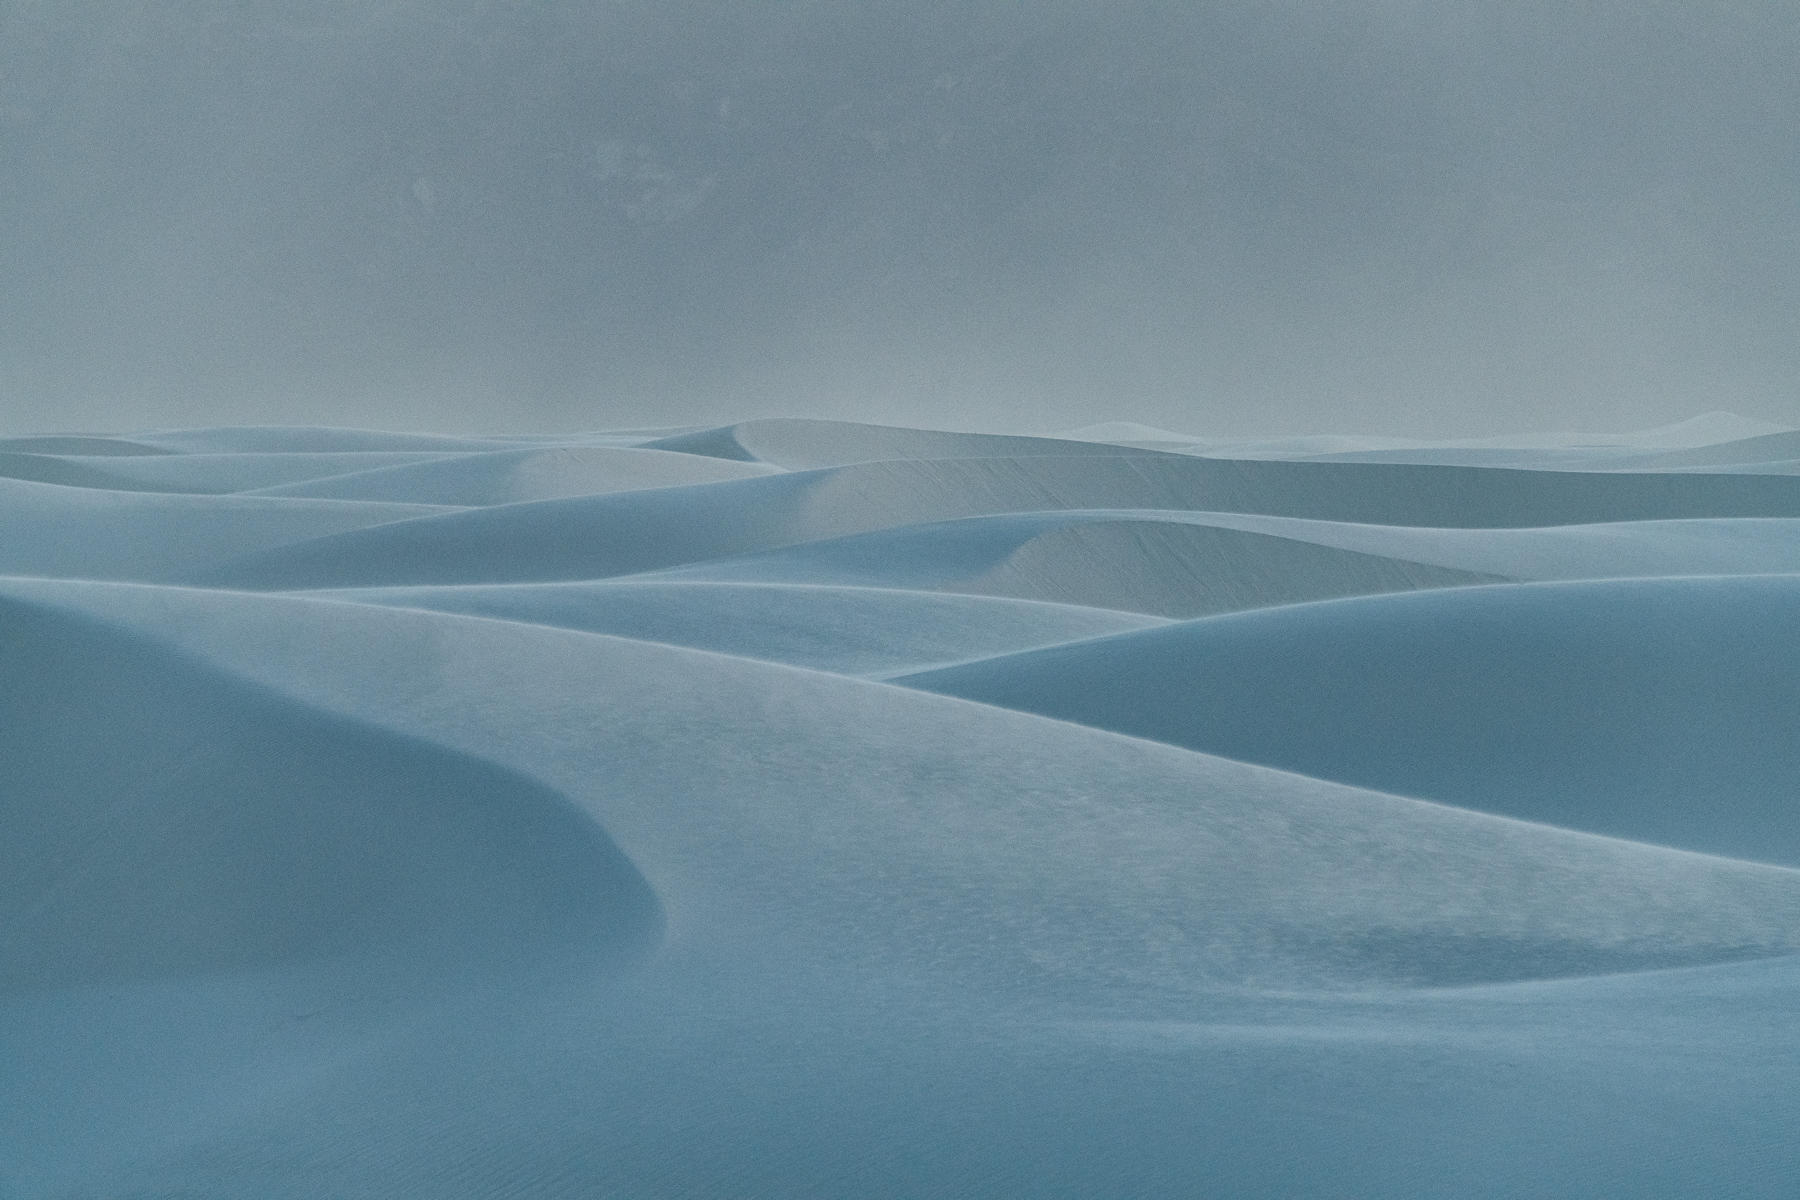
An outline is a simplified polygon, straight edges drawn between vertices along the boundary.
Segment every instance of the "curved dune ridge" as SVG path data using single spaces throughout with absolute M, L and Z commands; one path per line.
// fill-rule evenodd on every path
M 776 581 L 943 590 L 1100 607 L 1170 617 L 1181 617 L 1349 595 L 1496 582 L 1504 576 L 1441 567 L 1400 557 L 1327 547 L 1311 539 L 1237 528 L 1211 514 L 1118 510 L 1071 510 L 968 518 L 829 539 L 659 572 L 652 578 Z
M 528 949 L 613 953 L 652 944 L 659 919 L 654 895 L 606 837 L 552 792 L 484 762 L 309 708 L 274 690 L 245 684 L 137 633 L 52 610 L 6 601 L 0 661 L 0 741 L 8 767 L 0 877 L 0 992 L 209 973 L 319 958 L 383 961 L 410 955 L 438 970 L 513 960 Z
M 1800 575 L 1633 580 L 1457 590 L 1349 600 L 1220 617 L 937 670 L 901 682 L 1362 786 L 1646 841 L 1800 866 L 1800 738 L 1800 641 Z
M 772 472 L 774 468 L 631 447 L 603 446 L 573 446 L 485 452 L 423 462 L 384 466 L 261 489 L 262 494 L 455 505 L 472 507 L 748 478 Z
M 278 427 L 0 439 L 0 1116 L 0 1194 L 517 1197 L 893 1195 L 1785 1195 L 1800 1166 L 1792 1011 L 1800 986 L 1800 478 L 1777 469 L 1793 435 L 1717 414 L 1643 434 L 1422 443 L 1336 437 L 1241 442 L 1106 425 L 1065 439 L 963 434 L 819 421 L 481 438 Z
M 1158 624 L 1152 617 L 1081 606 L 898 589 L 762 583 L 659 582 L 649 576 L 642 581 L 358 589 L 322 594 L 356 601 L 498 618 L 690 647 L 821 670 L 855 674 L 890 674 L 983 656 L 1001 647 L 1023 650 Z

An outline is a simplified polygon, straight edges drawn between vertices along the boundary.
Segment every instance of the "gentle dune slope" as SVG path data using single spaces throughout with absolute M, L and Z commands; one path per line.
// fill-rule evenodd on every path
M 400 465 L 264 489 L 262 494 L 471 506 L 480 506 L 748 478 L 770 473 L 774 468 L 660 451 L 608 446 L 581 446 L 484 452 L 412 465 Z
M 1739 476 L 1584 474 L 1406 466 L 1225 461 L 1125 455 L 877 462 L 685 488 L 506 506 L 340 536 L 247 561 L 210 579 L 235 587 L 286 588 L 571 580 L 637 572 L 845 534 L 978 515 L 1097 507 L 1244 512 L 1399 525 L 1482 527 L 1706 516 L 1800 516 L 1800 478 Z
M 812 469 L 875 461 L 948 458 L 996 458 L 1030 456 L 1111 455 L 1130 452 L 1107 444 L 1062 439 L 944 432 L 824 420 L 766 419 L 681 434 L 645 444 L 649 447 L 725 459 L 763 462 L 786 469 Z
M 1210 513 L 1185 516 L 1186 520 L 1457 570 L 1524 580 L 1590 579 L 1615 577 L 1800 572 L 1800 521 L 1786 518 L 1757 518 L 1638 521 L 1528 529 L 1461 529 L 1388 526 L 1237 514 Z
M 417 452 L 421 451 L 462 452 L 516 449 L 520 443 L 516 440 L 304 426 L 278 427 L 224 427 L 153 432 L 136 435 L 135 441 L 162 450 L 186 453 L 241 453 Z M 556 438 L 534 439 L 530 441 L 555 442 Z
M 463 755 L 308 709 L 274 692 L 237 681 L 135 633 L 8 601 L 0 606 L 0 756 L 8 774 L 0 800 L 0 913 L 0 992 L 213 972 L 310 960 L 416 961 L 415 973 L 523 962 L 533 954 L 594 955 L 649 947 L 658 921 L 655 898 L 603 833 L 541 786 Z
M 159 631 L 189 652 L 328 710 L 519 767 L 582 803 L 649 880 L 669 912 L 669 938 L 684 953 L 813 964 L 1033 992 L 1068 1002 L 1139 997 L 1249 979 L 1313 986 L 1380 980 L 1427 983 L 1551 975 L 1740 957 L 1800 947 L 1800 873 L 1613 841 L 1403 800 L 902 689 L 661 646 L 506 622 L 339 603 L 155 588 L 17 582 L 9 590 Z
M 425 506 L 229 496 L 217 497 L 119 492 L 0 479 L 0 509 L 5 513 L 4 536 L 0 538 L 0 574 L 148 580 L 180 579 L 255 550 L 443 511 Z
M 867 512 L 868 528 L 880 512 L 892 526 L 900 515 L 916 521 L 991 513 L 1074 508 L 1141 508 L 1254 513 L 1379 524 L 1490 528 L 1693 517 L 1800 516 L 1800 479 L 1765 477 L 1523 471 L 1458 467 L 1228 460 L 1129 455 L 1077 458 L 953 459 L 862 464 L 826 473 L 810 502 L 820 521 L 833 511 Z
M 1761 464 L 1790 462 L 1800 458 L 1800 431 L 1781 431 L 1703 446 L 1667 450 L 1634 458 L 1629 463 L 1630 469 L 1660 469 L 1704 467 L 1728 468 L 1757 466 Z
M 344 599 L 508 619 L 666 643 L 844 673 L 884 674 L 1146 627 L 1160 622 L 1139 615 L 1059 604 L 875 588 L 694 582 L 660 583 L 638 582 L 353 589 L 328 595 Z
M 139 491 L 182 491 L 180 487 L 128 480 L 121 474 L 107 469 L 112 460 L 100 459 L 102 465 L 97 466 L 81 461 L 49 454 L 0 451 L 0 478 L 79 487 L 114 488 Z
M 757 554 L 738 556 L 665 572 L 661 578 L 777 580 L 940 590 L 1085 605 L 1178 618 L 1349 595 L 1495 582 L 1501 577 L 1317 545 L 1310 541 L 1227 528 L 1208 516 L 1153 511 L 1072 511 L 972 518 L 824 540 Z
M 782 474 L 718 484 L 549 500 L 450 513 L 369 530 L 366 537 L 331 535 L 257 554 L 193 578 L 230 587 L 261 589 L 563 581 L 620 575 L 783 544 L 793 540 L 805 491 L 819 483 L 813 474 Z M 290 504 L 328 502 L 288 500 Z
M 113 456 L 150 456 L 174 453 L 168 449 L 128 439 L 74 435 L 0 437 L 0 451 L 11 453 L 25 453 L 55 455 Z
M 403 463 L 427 461 L 442 457 L 442 453 L 371 452 L 298 453 L 233 454 L 229 453 L 160 454 L 136 456 L 20 454 L 0 453 L 0 475 L 39 482 L 129 491 L 224 494 Z
M 1800 814 L 1793 787 L 1800 770 L 1800 645 L 1800 576 L 1680 579 L 1476 589 L 1352 600 L 1217 618 L 935 671 L 904 682 L 1368 787 L 1619 836 L 1723 854 L 1800 865 Z

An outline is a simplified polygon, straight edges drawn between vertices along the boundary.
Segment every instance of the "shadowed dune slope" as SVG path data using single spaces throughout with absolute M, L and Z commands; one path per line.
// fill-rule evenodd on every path
M 710 582 L 661 583 L 646 581 L 364 589 L 324 594 L 351 600 L 507 619 L 685 646 L 816 669 L 859 674 L 884 674 L 1157 625 L 1155 619 L 1107 610 L 1010 599 L 858 587 Z
M 1357 785 L 1638 840 L 1785 864 L 1800 864 L 1800 639 L 1800 576 L 1638 580 L 1455 590 L 1357 599 L 1226 616 L 944 669 L 901 682 Z
M 1319 987 L 1375 982 L 1438 983 L 1588 973 L 1786 952 L 1800 945 L 1800 873 L 1574 833 L 1364 791 L 922 692 L 652 644 L 498 621 L 319 600 L 110 585 L 11 581 L 9 592 L 161 631 L 175 646 L 324 709 L 521 768 L 585 806 L 644 874 L 669 912 L 669 944 L 691 961 L 750 962 L 758 972 L 866 974 L 888 989 L 908 979 L 1029 996 L 1034 1005 L 1138 1002 L 1234 983 Z
M 638 572 L 846 534 L 978 515 L 1099 508 L 1243 512 L 1384 524 L 1480 528 L 1683 517 L 1800 516 L 1800 478 L 1755 476 L 1581 474 L 1464 468 L 1209 460 L 1171 456 L 1122 455 L 878 462 L 683 488 L 503 506 L 333 537 L 241 563 L 207 581 L 254 589 L 568 580 Z
M 773 472 L 773 467 L 652 450 L 607 446 L 567 446 L 488 452 L 412 465 L 400 465 L 264 489 L 261 494 L 473 506 L 481 506 L 749 478 Z
M 541 954 L 601 959 L 650 947 L 659 921 L 656 898 L 604 834 L 546 788 L 474 758 L 312 709 L 123 629 L 12 601 L 0 601 L 0 848 L 0 993 L 331 960 L 349 978 L 409 961 L 425 973 L 527 962 Z

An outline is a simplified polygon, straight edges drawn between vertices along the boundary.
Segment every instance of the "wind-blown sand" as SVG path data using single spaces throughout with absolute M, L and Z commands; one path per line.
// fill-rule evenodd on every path
M 717 429 L 479 440 L 335 430 L 212 430 L 0 442 L 0 1062 L 0 1191 L 9 1196 L 1785 1195 L 1797 1171 L 1800 842 L 1793 730 L 1800 721 L 1798 477 L 1694 472 L 1710 429 L 1725 465 L 1770 434 L 1723 421 L 1617 441 L 1623 469 L 1574 469 L 1572 444 L 1518 444 L 1511 467 L 1214 458 L 1080 442 L 766 420 Z

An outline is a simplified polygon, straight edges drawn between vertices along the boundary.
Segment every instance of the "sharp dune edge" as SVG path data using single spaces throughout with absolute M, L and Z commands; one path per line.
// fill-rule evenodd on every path
M 1800 1164 L 1791 1007 L 1800 992 L 1800 660 L 1800 479 L 1774 470 L 1795 436 L 1719 416 L 1641 435 L 1428 446 L 1313 440 L 1233 445 L 1132 427 L 1031 439 L 795 421 L 523 439 L 260 427 L 0 440 L 0 1196 L 589 1196 L 1786 1195 Z

